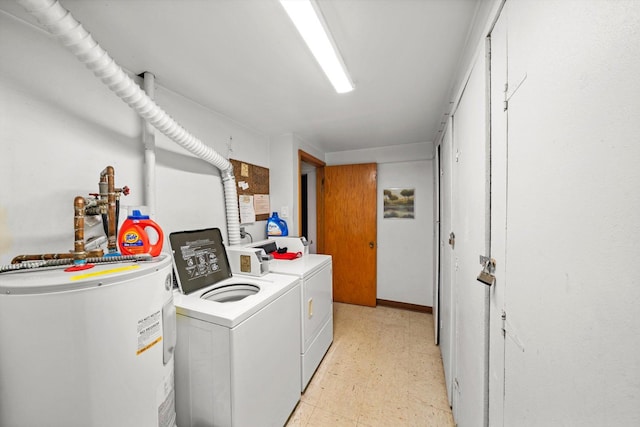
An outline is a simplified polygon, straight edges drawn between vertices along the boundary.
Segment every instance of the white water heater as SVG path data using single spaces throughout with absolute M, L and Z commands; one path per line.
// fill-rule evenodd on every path
M 121 427 L 175 427 L 174 364 L 173 352 L 176 336 L 176 322 L 172 290 L 172 273 L 170 256 L 162 255 L 152 261 L 98 264 L 87 270 L 67 272 L 62 268 L 17 271 L 0 274 L 0 426 Z

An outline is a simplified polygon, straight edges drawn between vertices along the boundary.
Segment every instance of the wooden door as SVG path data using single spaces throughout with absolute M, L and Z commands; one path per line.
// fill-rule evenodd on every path
M 375 307 L 377 294 L 376 265 L 377 197 L 377 164 L 365 164 L 330 166 L 325 167 L 324 184 L 324 245 L 325 253 L 333 256 L 333 293 L 334 301 Z

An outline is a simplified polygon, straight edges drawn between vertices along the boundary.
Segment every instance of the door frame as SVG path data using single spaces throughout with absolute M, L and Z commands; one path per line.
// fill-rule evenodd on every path
M 301 215 L 298 215 L 298 230 L 302 230 L 301 203 L 302 205 L 302 186 L 301 182 L 302 170 L 302 163 L 304 162 L 313 165 L 316 169 L 316 244 L 317 253 L 324 253 L 324 172 L 325 162 L 304 151 L 299 148 L 298 153 L 298 211 Z
M 440 290 L 441 282 L 440 271 L 441 267 L 440 263 L 441 255 L 441 236 L 442 232 L 441 227 L 441 176 L 440 172 L 441 164 L 441 144 L 439 143 L 434 148 L 435 151 L 434 156 L 434 188 L 435 192 L 434 199 L 434 254 L 435 258 L 434 265 L 433 307 L 434 337 L 434 341 L 435 345 L 439 345 L 440 337 L 439 331 L 440 317 Z

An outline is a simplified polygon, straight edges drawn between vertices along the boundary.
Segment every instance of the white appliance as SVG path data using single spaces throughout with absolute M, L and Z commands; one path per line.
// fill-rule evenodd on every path
M 68 273 L 62 268 L 23 270 L 0 274 L 0 426 L 15 427 L 49 426 L 72 427 L 122 426 L 141 427 L 173 427 L 175 423 L 173 349 L 175 345 L 176 320 L 172 297 L 172 278 L 170 257 L 164 255 L 152 261 L 96 264 L 93 268 Z
M 206 229 L 173 233 L 169 236 L 179 288 L 174 292 L 177 312 L 178 340 L 176 351 L 176 404 L 178 425 L 182 427 L 211 426 L 283 426 L 300 398 L 300 332 L 299 311 L 300 289 L 297 277 L 269 273 L 259 278 L 232 276 L 219 229 Z
M 330 255 L 308 254 L 306 239 L 298 237 L 270 237 L 269 239 L 251 244 L 251 247 L 264 249 L 270 253 L 276 248 L 281 249 L 287 248 L 287 252 L 300 252 L 302 256 L 293 260 L 273 259 L 269 261 L 269 272 L 290 275 L 300 278 L 301 284 L 301 298 L 299 304 L 300 309 L 301 335 L 300 357 L 301 361 L 301 391 L 305 390 L 312 377 L 330 346 L 333 340 L 333 334 L 332 259 Z

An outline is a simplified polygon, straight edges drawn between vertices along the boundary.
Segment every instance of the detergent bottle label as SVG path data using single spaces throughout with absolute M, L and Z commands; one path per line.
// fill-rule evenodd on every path
M 139 247 L 144 246 L 144 243 L 141 238 L 139 233 L 137 231 L 133 230 L 128 230 L 124 235 L 122 244 L 126 247 Z
M 269 221 L 267 225 L 267 234 L 273 236 L 279 236 L 283 233 L 278 223 L 270 221 Z

